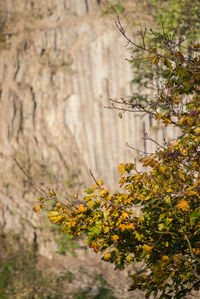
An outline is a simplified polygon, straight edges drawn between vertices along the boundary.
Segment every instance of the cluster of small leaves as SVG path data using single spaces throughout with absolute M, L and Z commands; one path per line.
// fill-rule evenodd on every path
M 153 26 L 155 32 L 162 35 L 165 33 L 171 35 L 171 39 L 178 35 L 180 36 L 184 36 L 186 42 L 192 45 L 198 40 L 199 40 L 200 24 L 199 20 L 200 16 L 200 1 L 196 0 L 192 1 L 188 0 L 178 1 L 180 0 L 145 0 L 143 4 L 144 5 L 144 9 L 148 10 L 149 14 L 153 16 L 155 23 Z M 132 67 L 134 75 L 132 82 L 132 88 L 134 89 L 134 93 L 140 101 L 147 101 L 149 93 L 154 90 L 152 83 L 154 77 L 163 78 L 163 70 L 162 65 L 155 64 L 151 66 L 148 59 L 148 53 L 146 53 L 146 59 L 144 59 L 144 53 L 138 49 L 135 50 L 131 47 L 133 54 L 136 59 L 131 60 Z M 151 35 L 145 32 L 145 42 L 147 47 L 154 49 L 159 45 L 155 43 L 155 40 L 152 40 Z M 145 46 L 142 43 L 141 46 Z M 139 36 L 141 33 L 139 31 Z
M 138 93 L 136 93 L 128 100 L 121 99 L 120 101 L 115 100 L 111 100 L 112 105 L 111 108 L 115 108 L 122 111 L 140 112 L 141 111 L 149 114 L 153 117 L 159 120 L 162 119 L 165 125 L 173 124 L 182 128 L 183 130 L 183 125 L 178 122 L 185 112 L 184 109 L 191 111 L 195 109 L 199 102 L 199 88 L 200 76 L 199 69 L 200 65 L 199 58 L 200 44 L 198 43 L 193 46 L 186 46 L 184 38 L 180 36 L 176 39 L 170 35 L 165 33 L 161 34 L 149 29 L 148 36 L 148 40 L 151 36 L 151 42 L 146 42 L 147 30 L 138 32 L 141 42 L 137 43 L 130 39 L 118 19 L 117 27 L 128 43 L 133 49 L 132 61 L 136 61 L 136 63 L 143 63 L 146 61 L 146 65 L 150 70 L 151 77 L 147 76 L 145 79 L 150 84 L 144 83 L 146 88 L 150 87 L 152 95 L 152 89 L 154 89 L 154 94 L 155 96 L 145 95 L 145 101 L 138 97 Z M 195 95 L 192 102 L 189 95 L 191 95 L 195 92 Z M 140 53 L 140 58 L 138 62 L 138 53 Z M 192 119 L 195 116 L 193 111 Z M 143 76 L 146 74 L 144 70 Z M 188 98 L 184 97 L 188 94 Z

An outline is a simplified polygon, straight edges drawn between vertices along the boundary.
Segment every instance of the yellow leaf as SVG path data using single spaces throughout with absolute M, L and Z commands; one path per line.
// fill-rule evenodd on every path
M 114 235 L 110 238 L 115 242 L 119 239 L 119 236 L 118 235 Z
M 165 173 L 167 169 L 167 167 L 165 166 L 159 166 L 158 170 L 162 173 L 165 174 Z
M 183 180 L 185 181 L 185 177 L 183 173 L 179 173 L 179 177 Z
M 52 196 L 50 197 L 55 196 L 56 196 L 56 193 L 52 190 L 49 191 L 49 196 Z
M 168 223 L 169 222 L 173 221 L 173 218 L 167 218 Z
M 187 150 L 185 149 L 180 152 L 185 156 L 188 154 Z
M 179 121 L 178 124 L 180 124 L 180 125 L 184 123 L 186 118 L 184 115 Z
M 193 167 L 195 167 L 199 166 L 197 162 L 195 160 L 192 164 Z
M 83 213 L 87 211 L 87 208 L 82 205 L 80 205 L 77 210 L 79 212 Z
M 198 127 L 194 129 L 194 133 L 197 135 L 200 135 L 200 127 Z
M 180 99 L 179 96 L 174 96 L 173 99 L 173 103 L 178 104 L 180 103 Z
M 98 187 L 98 185 L 97 184 L 93 184 L 92 189 L 95 191 Z
M 134 176 L 134 180 L 137 181 L 141 179 L 141 175 L 139 174 L 138 174 Z
M 111 253 L 106 253 L 103 258 L 105 260 L 110 260 L 111 256 Z
M 104 233 L 108 233 L 110 229 L 109 226 L 103 226 L 103 229 Z
M 99 195 L 104 195 L 108 193 L 108 191 L 104 189 L 100 189 L 99 191 Z
M 157 56 L 152 56 L 154 57 L 149 57 L 149 59 L 147 59 L 153 63 L 151 64 L 158 64 L 159 60 L 159 57 Z
M 193 251 L 195 255 L 200 255 L 200 249 L 196 248 L 193 248 Z
M 143 234 L 139 235 L 141 234 L 138 234 L 137 230 L 135 233 L 135 235 L 138 241 L 142 240 L 143 236 Z
M 135 223 L 131 223 L 127 224 L 127 229 L 135 229 L 136 225 Z
M 59 221 L 64 217 L 61 215 L 56 211 L 50 211 L 48 215 L 51 221 L 55 223 Z
M 178 208 L 184 211 L 188 211 L 189 210 L 189 206 L 186 200 L 182 199 L 182 201 L 181 199 L 177 205 L 177 209 Z
M 123 212 L 121 216 L 121 217 L 123 220 L 127 218 L 128 216 L 129 215 L 125 212 Z
M 193 125 L 194 121 L 192 118 L 187 118 L 186 120 L 188 125 L 191 126 Z
M 187 195 L 189 196 L 198 195 L 198 192 L 192 190 L 188 192 Z
M 142 247 L 143 251 L 148 252 L 150 252 L 151 251 L 153 247 L 151 246 L 146 245 L 148 244 L 144 244 Z
M 128 257 L 127 255 L 126 260 L 129 264 L 134 260 L 133 257 L 129 256 Z
M 119 181 L 120 188 L 121 187 L 122 187 L 125 181 L 125 179 L 126 178 L 122 177 L 121 178 Z
M 142 158 L 138 161 L 143 162 L 143 166 L 147 166 L 154 167 L 156 164 L 157 166 L 157 161 L 153 159 L 155 158 L 151 157 L 153 156 L 150 156 Z
M 163 256 L 162 257 L 162 261 L 169 261 L 169 257 L 165 255 Z
M 122 163 L 120 163 L 118 167 L 120 175 L 123 175 L 125 172 L 125 165 Z
M 110 211 L 109 210 L 105 210 L 103 213 L 103 215 L 105 219 L 106 220 L 107 220 L 109 215 L 110 215 Z
M 125 224 L 120 224 L 119 227 L 123 232 L 127 227 Z
M 173 270 L 170 274 L 170 278 L 173 278 L 175 274 L 175 272 Z
M 36 205 L 34 208 L 35 212 L 41 211 L 40 210 L 40 206 Z
M 92 247 L 96 253 L 97 252 L 98 252 L 100 248 L 99 249 L 99 245 L 95 242 L 91 242 L 90 247 Z
M 103 185 L 103 181 L 99 180 L 100 181 L 96 181 L 96 184 L 99 186 Z
M 162 114 L 161 113 L 157 113 L 155 117 L 156 120 L 161 120 L 162 116 Z
M 163 119 L 165 123 L 165 126 L 169 126 L 167 125 L 171 123 L 171 119 L 170 119 L 166 117 L 164 118 Z

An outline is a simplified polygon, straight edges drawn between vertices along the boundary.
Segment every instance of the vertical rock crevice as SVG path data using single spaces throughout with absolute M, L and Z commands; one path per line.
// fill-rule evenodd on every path
M 35 98 L 35 94 L 33 90 L 33 88 L 34 87 L 30 86 L 30 90 L 31 96 L 33 107 L 32 115 L 33 127 L 35 130 L 36 124 L 35 125 L 36 114 L 37 102 Z
M 89 9 L 88 0 L 85 0 L 86 13 L 89 13 Z

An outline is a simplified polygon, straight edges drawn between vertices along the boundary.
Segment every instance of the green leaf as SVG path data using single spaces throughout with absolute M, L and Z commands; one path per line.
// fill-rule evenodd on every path
M 197 220 L 199 220 L 200 217 L 199 208 L 198 208 L 189 216 L 190 220 L 190 224 L 193 225 L 194 225 Z

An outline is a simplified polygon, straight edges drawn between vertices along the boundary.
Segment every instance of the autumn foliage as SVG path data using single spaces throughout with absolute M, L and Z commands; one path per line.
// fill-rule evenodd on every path
M 119 110 L 145 113 L 149 114 L 164 126 L 176 127 L 179 131 L 178 138 L 172 141 L 166 141 L 158 147 L 155 153 L 141 156 L 140 161 L 143 166 L 144 171 L 139 171 L 133 163 L 120 164 L 119 169 L 121 177 L 119 183 L 121 192 L 111 193 L 106 189 L 102 181 L 94 179 L 94 185 L 85 191 L 85 197 L 81 200 L 75 195 L 74 201 L 67 204 L 56 202 L 54 207 L 49 213 L 49 220 L 62 226 L 63 233 L 68 233 L 71 237 L 83 235 L 86 239 L 88 246 L 101 253 L 103 260 L 114 264 L 116 268 L 123 270 L 131 264 L 135 264 L 135 272 L 132 276 L 133 282 L 130 290 L 140 289 L 146 292 L 146 298 L 151 294 L 160 298 L 181 298 L 190 292 L 200 289 L 200 136 L 200 44 L 188 47 L 183 38 L 177 38 L 164 34 L 151 32 L 153 41 L 146 46 L 145 41 L 145 34 L 141 32 L 141 43 L 137 44 L 128 39 L 124 30 L 118 22 L 119 28 L 132 47 L 143 53 L 143 57 L 150 65 L 158 65 L 162 71 L 162 80 L 156 86 L 154 95 L 144 102 L 133 96 L 131 99 L 115 101 L 111 101 L 112 107 Z M 44 206 L 46 199 L 40 199 L 42 208 Z M 135 216 L 135 211 L 140 209 L 140 216 Z M 55 194 L 50 194 L 50 197 L 55 198 Z M 38 204 L 36 211 L 40 208 Z

